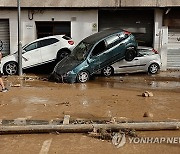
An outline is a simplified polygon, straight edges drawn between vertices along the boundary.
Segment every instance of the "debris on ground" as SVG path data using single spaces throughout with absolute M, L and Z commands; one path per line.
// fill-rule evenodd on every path
M 142 96 L 145 97 L 153 97 L 153 93 L 148 91 L 144 91 L 146 92 L 142 93 Z
M 54 105 L 57 106 L 61 105 L 70 106 L 70 102 L 61 102 L 63 103 L 58 103 Z
M 17 78 L 20 80 L 30 81 L 39 80 L 44 81 L 48 81 L 48 78 L 46 77 L 32 76 L 27 76 L 25 75 L 22 77 Z
M 112 133 L 107 131 L 108 130 L 106 130 L 102 128 L 99 129 L 92 132 L 89 132 L 88 135 L 90 137 L 97 138 L 103 140 L 111 140 L 112 138 Z
M 14 85 L 9 85 L 12 87 L 21 87 L 21 84 L 16 84 Z
M 23 79 L 26 81 L 34 81 L 36 79 L 29 77 L 24 77 Z
M 113 132 L 105 130 L 105 129 L 102 128 L 94 131 L 93 129 L 93 132 L 89 132 L 88 135 L 90 137 L 91 137 L 103 140 L 112 140 L 114 136 L 116 133 L 121 134 L 125 134 L 126 136 L 133 137 L 137 137 L 136 131 L 132 129 L 122 129 L 117 132 Z
M 149 112 L 145 112 L 143 116 L 144 117 L 148 117 L 153 118 L 153 114 Z
M 1 106 L 5 106 L 9 104 L 0 104 L 0 108 Z

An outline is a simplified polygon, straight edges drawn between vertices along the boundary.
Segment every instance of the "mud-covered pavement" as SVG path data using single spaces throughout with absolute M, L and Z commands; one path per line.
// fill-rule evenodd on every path
M 5 93 L 0 93 L 0 119 L 15 119 L 20 118 L 48 120 L 55 119 L 62 119 L 65 115 L 69 115 L 73 118 L 84 119 L 99 119 L 115 117 L 120 120 L 129 121 L 127 120 L 142 121 L 146 121 L 171 120 L 176 121 L 180 119 L 180 85 L 179 72 L 177 72 L 168 77 L 169 74 L 162 73 L 162 75 L 149 76 L 145 74 L 125 75 L 116 76 L 109 78 L 98 76 L 95 79 L 84 84 L 72 84 L 48 82 L 45 77 L 30 76 L 20 79 L 17 77 L 9 77 L 5 78 L 5 82 L 9 89 L 9 92 Z M 17 135 L 0 135 L 0 153 L 4 154 L 11 153 L 44 153 L 48 151 L 48 153 L 150 153 L 154 152 L 173 153 L 180 153 L 180 144 L 132 144 L 128 143 L 124 146 L 118 149 L 109 141 L 100 140 L 87 136 L 87 134 L 39 134 Z M 180 131 L 163 131 L 159 132 L 137 132 L 137 134 L 141 136 L 180 137 Z M 147 90 L 152 92 L 154 96 L 152 97 L 142 97 L 142 93 Z M 143 117 L 145 112 L 150 113 L 150 117 Z

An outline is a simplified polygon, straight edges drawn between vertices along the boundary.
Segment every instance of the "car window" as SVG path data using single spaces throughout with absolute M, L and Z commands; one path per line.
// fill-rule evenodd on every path
M 129 36 L 124 33 L 121 33 L 119 36 L 119 37 L 121 41 L 126 39 L 126 38 Z
M 106 46 L 104 41 L 102 41 L 98 43 L 94 48 L 92 52 L 92 56 L 98 55 L 99 54 L 106 50 Z
M 40 43 L 41 43 L 41 47 L 47 46 L 55 43 L 59 41 L 59 40 L 55 38 L 51 38 L 49 39 L 41 40 Z
M 116 45 L 120 42 L 120 40 L 119 36 L 115 35 L 113 36 L 112 36 L 106 39 L 107 45 L 107 47 L 108 49 Z
M 39 41 L 37 42 L 35 42 L 31 44 L 24 48 L 25 51 L 27 52 L 35 49 L 40 48 L 40 44 Z

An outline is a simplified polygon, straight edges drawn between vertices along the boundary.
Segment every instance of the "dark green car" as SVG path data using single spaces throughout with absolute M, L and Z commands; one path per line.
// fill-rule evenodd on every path
M 59 81 L 72 83 L 76 82 L 80 82 L 83 83 L 89 80 L 90 76 L 96 72 L 107 66 L 114 64 L 116 62 L 125 58 L 128 61 L 132 61 L 137 54 L 136 48 L 137 50 L 137 43 L 133 35 L 129 32 L 119 29 L 108 29 L 94 34 L 86 38 L 79 43 L 74 49 L 70 55 L 62 60 L 56 65 L 52 74 L 50 76 Z

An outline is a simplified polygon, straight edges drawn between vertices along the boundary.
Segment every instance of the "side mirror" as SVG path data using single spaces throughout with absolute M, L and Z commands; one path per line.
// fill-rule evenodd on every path
M 27 50 L 22 50 L 22 53 L 23 55 L 26 51 Z
M 94 56 L 93 57 L 92 52 L 91 55 L 89 57 L 91 60 Z
M 87 63 L 90 64 L 90 60 L 88 59 L 87 58 Z

